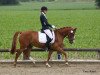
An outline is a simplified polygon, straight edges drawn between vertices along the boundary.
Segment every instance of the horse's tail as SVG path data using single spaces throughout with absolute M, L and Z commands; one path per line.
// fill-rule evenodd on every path
M 16 50 L 16 47 L 18 34 L 22 33 L 20 32 L 16 32 L 13 37 L 12 46 L 11 50 L 11 54 L 14 54 Z

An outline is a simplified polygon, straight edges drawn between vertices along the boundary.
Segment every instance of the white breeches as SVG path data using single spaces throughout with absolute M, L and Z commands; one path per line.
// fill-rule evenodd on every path
M 53 39 L 53 35 L 51 31 L 48 29 L 44 30 L 45 34 L 46 33 L 51 39 Z

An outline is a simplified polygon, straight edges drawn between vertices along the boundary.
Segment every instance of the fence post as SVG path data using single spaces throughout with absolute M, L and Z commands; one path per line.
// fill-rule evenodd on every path
M 98 60 L 100 60 L 100 51 L 98 51 L 98 55 L 96 56 L 98 56 Z

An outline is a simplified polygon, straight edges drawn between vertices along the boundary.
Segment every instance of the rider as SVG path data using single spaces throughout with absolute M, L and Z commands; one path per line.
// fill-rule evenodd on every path
M 48 10 L 48 8 L 44 6 L 42 7 L 41 8 L 41 12 L 40 19 L 42 27 L 42 30 L 47 36 L 48 37 L 47 40 L 46 44 L 45 44 L 48 49 L 50 48 L 50 42 L 52 41 L 53 37 L 51 30 L 51 28 L 55 28 L 55 26 L 50 24 L 49 24 L 47 19 L 46 14 Z

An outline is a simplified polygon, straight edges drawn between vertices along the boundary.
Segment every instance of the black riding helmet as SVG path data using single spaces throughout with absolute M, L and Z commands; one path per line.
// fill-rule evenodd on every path
M 41 6 L 41 11 L 42 11 L 46 10 L 47 12 L 48 8 L 44 6 L 42 8 Z

